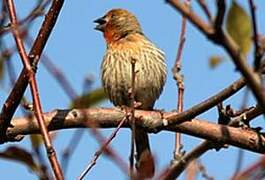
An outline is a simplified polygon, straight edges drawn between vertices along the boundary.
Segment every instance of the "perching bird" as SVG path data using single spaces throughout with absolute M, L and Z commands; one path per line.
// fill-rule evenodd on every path
M 150 40 L 146 38 L 136 17 L 131 13 L 123 9 L 112 9 L 102 17 L 93 22 L 98 23 L 95 29 L 103 32 L 107 47 L 101 67 L 101 76 L 104 89 L 112 103 L 116 106 L 130 106 L 130 98 L 129 92 L 131 88 L 132 81 L 131 77 L 132 69 L 131 59 L 136 60 L 135 67 L 135 71 L 137 71 L 135 79 L 135 101 L 140 103 L 139 109 L 148 110 L 152 110 L 155 102 L 159 98 L 166 80 L 166 65 L 164 61 L 165 57 L 163 51 L 157 48 Z M 137 126 L 135 140 L 137 156 L 136 154 L 138 176 L 143 178 L 153 177 L 155 169 L 153 157 L 150 150 L 150 147 L 147 133 L 141 128 Z

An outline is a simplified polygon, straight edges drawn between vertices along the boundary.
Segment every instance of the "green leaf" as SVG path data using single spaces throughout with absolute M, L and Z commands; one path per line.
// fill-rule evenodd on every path
M 244 55 L 247 55 L 252 45 L 252 28 L 251 19 L 244 9 L 234 0 L 233 0 L 232 4 L 229 9 L 226 21 L 226 28 L 228 33 L 231 37 L 237 44 Z
M 103 88 L 98 88 L 83 95 L 77 98 L 71 103 L 70 107 L 73 108 L 85 108 L 93 106 L 103 101 L 107 98 L 107 95 L 105 93 Z
M 36 173 L 39 172 L 40 169 L 38 165 L 35 163 L 31 153 L 28 152 L 24 149 L 20 148 L 16 146 L 10 146 L 5 150 L 1 152 L 0 153 L 0 158 L 4 158 L 4 159 L 16 161 L 21 163 L 25 165 L 31 170 Z
M 209 59 L 209 65 L 211 69 L 213 69 L 217 67 L 219 65 L 224 61 L 224 58 L 222 56 L 216 55 L 212 55 Z

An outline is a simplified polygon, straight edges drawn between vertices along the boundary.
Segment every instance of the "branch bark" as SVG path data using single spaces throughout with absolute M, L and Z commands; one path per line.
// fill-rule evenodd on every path
M 143 127 L 149 132 L 158 133 L 159 131 L 157 127 L 161 130 L 176 132 L 180 132 L 186 134 L 205 139 L 222 144 L 228 144 L 259 153 L 265 153 L 265 136 L 250 129 L 245 129 L 221 125 L 197 119 L 190 120 L 177 125 L 171 125 L 169 126 L 164 122 L 167 121 L 167 117 L 171 117 L 174 113 L 170 112 L 166 112 L 161 115 L 162 112 L 135 110 L 136 124 Z M 44 114 L 45 123 L 50 131 L 55 130 L 71 128 L 84 128 L 89 126 L 95 128 L 95 124 L 99 128 L 112 128 L 117 127 L 127 113 L 116 109 L 106 108 L 91 108 L 89 109 L 57 110 L 55 110 Z M 26 135 L 40 132 L 36 118 L 30 119 L 26 117 L 12 119 L 12 123 L 13 127 L 9 127 L 7 131 L 7 137 L 11 139 L 20 135 Z M 256 107 L 245 113 L 243 119 L 249 120 L 262 114 L 263 112 L 260 107 Z M 130 127 L 130 123 L 125 122 L 122 128 L 126 128 Z

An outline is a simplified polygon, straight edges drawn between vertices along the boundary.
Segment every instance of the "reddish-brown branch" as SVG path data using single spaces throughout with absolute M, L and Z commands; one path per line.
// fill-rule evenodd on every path
M 29 77 L 26 68 L 23 68 L 22 73 L 21 71 L 20 75 L 11 92 L 3 105 L 0 116 L 0 143 L 4 143 L 6 140 L 5 135 L 6 129 L 10 126 L 10 122 L 22 98 L 27 87 L 29 81 Z M 58 16 L 63 4 L 64 0 L 57 0 L 52 2 L 52 4 L 50 9 L 47 14 L 36 39 L 28 57 L 29 57 L 31 64 L 36 64 L 38 61 L 51 32 L 54 26 Z
M 195 180 L 197 176 L 198 172 L 198 169 L 197 160 L 192 161 L 188 166 L 187 166 L 185 175 L 185 179 L 188 180 Z
M 233 40 L 226 35 L 221 28 L 217 29 L 216 29 L 203 21 L 197 15 L 184 5 L 181 1 L 175 0 L 166 0 L 183 15 L 187 17 L 191 23 L 192 23 L 207 37 L 215 43 L 222 46 L 225 49 L 232 59 L 237 68 L 245 78 L 248 85 L 252 91 L 259 104 L 263 107 L 265 107 L 265 97 L 263 91 L 262 85 L 257 75 L 252 68 L 249 67 L 245 58 L 240 52 L 238 47 L 233 41 Z M 218 8 L 219 13 L 223 11 L 223 9 L 219 10 Z
M 34 109 L 34 113 L 40 127 L 41 133 L 42 133 L 48 156 L 54 172 L 56 179 L 64 179 L 63 176 L 62 172 L 57 159 L 56 154 L 51 143 L 51 139 L 50 139 L 48 131 L 45 125 L 40 101 L 38 93 L 37 83 L 35 78 L 35 74 L 33 71 L 28 57 L 22 40 L 20 36 L 19 26 L 18 28 L 16 13 L 15 8 L 13 1 L 14 0 L 7 0 L 6 3 L 8 9 L 11 22 L 12 30 L 13 35 L 16 42 L 17 48 L 25 69 L 26 69 L 27 75 L 29 78 L 30 87 L 33 100 Z
M 31 80 L 30 78 L 30 87 L 33 98 L 34 113 L 38 121 L 38 123 L 40 127 L 41 133 L 43 137 L 45 146 L 47 151 L 47 154 L 49 159 L 56 178 L 56 179 L 60 180 L 64 179 L 64 177 L 60 166 L 58 160 L 56 156 L 56 153 L 52 145 L 51 139 L 48 132 L 44 119 L 42 110 L 38 93 L 37 84 L 35 77 L 34 75 Z
M 27 72 L 27 76 L 31 76 L 34 75 L 34 72 L 33 72 L 26 53 L 23 42 L 20 36 L 21 36 L 20 31 L 18 26 L 17 21 L 16 13 L 14 4 L 12 0 L 7 0 L 6 3 L 9 14 L 10 19 L 11 23 L 12 31 L 17 46 L 18 52 L 20 56 L 24 66 Z
M 184 98 L 183 100 L 184 94 L 184 86 L 183 77 L 181 73 L 181 58 L 184 46 L 185 41 L 186 23 L 186 17 L 183 16 L 182 19 L 181 31 L 179 39 L 179 44 L 175 64 L 172 70 L 174 79 L 176 80 L 178 88 L 178 93 L 177 108 L 177 112 L 180 113 L 183 111 L 183 106 Z M 181 152 L 182 147 L 181 140 L 181 135 L 180 133 L 176 133 L 175 142 L 174 159 L 176 160 L 180 157 L 182 153 Z M 190 2 L 188 0 L 184 2 L 188 7 L 190 3 Z

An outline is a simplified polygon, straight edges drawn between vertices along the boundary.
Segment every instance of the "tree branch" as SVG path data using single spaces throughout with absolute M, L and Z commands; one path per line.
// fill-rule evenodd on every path
M 226 5 L 225 0 L 217 0 L 217 13 L 214 25 L 215 26 L 215 30 L 218 31 L 222 31 L 222 27 L 224 20 Z
M 161 112 L 136 110 L 135 112 L 136 124 L 143 127 L 148 131 L 158 133 L 156 127 L 163 127 L 161 130 L 184 133 L 193 136 L 210 140 L 217 143 L 228 144 L 259 153 L 265 153 L 265 138 L 263 134 L 254 131 L 250 129 L 237 128 L 224 125 L 220 125 L 202 120 L 194 119 L 182 123 L 178 125 L 174 125 L 168 126 L 163 123 L 169 117 L 176 113 L 168 112 L 163 114 L 163 120 L 161 117 Z M 45 122 L 49 130 L 55 130 L 71 128 L 81 128 L 88 127 L 88 123 L 92 128 L 95 124 L 99 128 L 112 128 L 117 127 L 120 122 L 127 113 L 116 109 L 106 108 L 91 108 L 89 109 L 57 110 L 44 114 Z M 7 131 L 7 137 L 12 140 L 19 135 L 26 135 L 40 132 L 36 119 L 30 119 L 26 117 L 12 119 L 12 123 L 13 127 L 9 127 Z M 258 107 L 250 110 L 244 114 L 244 119 L 249 120 L 258 116 L 264 112 Z M 124 122 L 123 127 L 129 128 L 131 124 Z
M 171 124 L 174 124 L 183 122 L 194 118 L 200 114 L 206 111 L 215 106 L 219 103 L 223 101 L 237 92 L 242 88 L 245 86 L 245 80 L 242 78 L 240 78 L 240 79 L 234 82 L 226 88 L 222 90 L 216 94 L 207 99 L 200 103 L 186 110 L 181 113 L 174 113 L 167 118 L 169 122 L 167 123 Z

